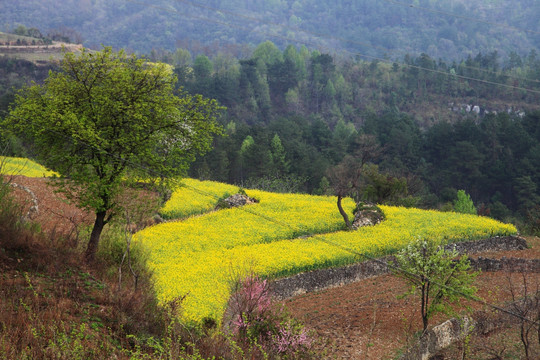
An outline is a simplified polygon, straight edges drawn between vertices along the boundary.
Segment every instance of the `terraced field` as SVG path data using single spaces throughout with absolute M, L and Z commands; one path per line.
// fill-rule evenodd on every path
M 163 303 L 185 295 L 183 314 L 186 320 L 196 323 L 210 317 L 219 323 L 226 307 L 232 283 L 250 271 L 267 278 L 281 277 L 315 269 L 345 265 L 360 261 L 357 253 L 373 256 L 382 256 L 396 251 L 415 238 L 429 238 L 440 243 L 483 238 L 496 235 L 516 234 L 515 227 L 488 218 L 461 214 L 385 206 L 381 206 L 387 220 L 380 224 L 353 232 L 344 231 L 343 222 L 336 208 L 334 198 L 330 197 L 293 194 L 279 194 L 247 189 L 248 196 L 258 199 L 259 203 L 243 207 L 216 211 L 210 211 L 220 198 L 229 194 L 235 188 L 228 185 L 190 180 L 185 181 L 186 186 L 179 188 L 165 207 L 164 212 L 181 217 L 197 214 L 205 215 L 189 217 L 148 228 L 136 234 L 135 241 L 149 251 L 149 265 L 154 272 L 159 301 Z M 349 199 L 344 205 L 351 216 L 354 205 Z
M 28 177 L 49 177 L 55 174 L 53 171 L 48 170 L 41 165 L 31 160 L 25 158 L 21 158 L 7 157 L 0 156 L 0 170 L 2 174 L 9 175 L 20 175 Z
M 195 323 L 206 317 L 220 319 L 230 293 L 230 284 L 243 273 L 253 270 L 266 277 L 286 276 L 301 271 L 362 261 L 346 250 L 375 256 L 394 251 L 416 236 L 430 237 L 442 242 L 449 242 L 515 233 L 515 227 L 480 217 L 382 206 L 387 218 L 384 223 L 355 232 L 342 231 L 342 220 L 336 210 L 334 198 L 276 194 L 247 190 L 248 195 L 258 198 L 260 202 L 243 208 L 212 211 L 219 198 L 238 192 L 238 187 L 218 183 L 184 179 L 185 186 L 177 189 L 171 199 L 160 212 L 171 221 L 147 229 L 137 234 L 137 242 L 149 251 L 149 265 L 154 268 L 159 299 L 162 303 L 177 296 L 187 295 L 183 305 L 185 318 Z M 404 327 L 421 328 L 412 318 L 404 318 L 404 314 L 412 314 L 417 305 L 412 298 L 398 298 L 408 287 L 397 278 L 387 275 L 315 293 L 298 296 L 285 302 L 291 313 L 326 341 L 320 344 L 331 358 L 392 358 L 408 344 Z M 58 196 L 42 176 L 51 174 L 45 169 L 26 159 L 2 158 L 3 172 L 15 174 L 10 181 L 27 187 L 33 191 L 39 201 L 40 210 L 36 220 L 43 231 L 61 232 L 63 226 L 69 234 L 72 219 L 91 225 L 92 216 L 74 207 Z M 476 286 L 480 289 L 479 295 L 488 302 L 497 304 L 512 297 L 507 288 L 510 275 L 516 284 L 522 284 L 522 274 L 482 273 Z M 532 249 L 481 255 L 491 257 L 523 257 L 538 258 L 538 238 L 530 239 Z M 508 343 L 518 343 L 519 339 L 504 333 L 505 341 L 495 339 L 491 342 L 504 348 Z M 477 347 L 484 349 L 487 340 L 482 336 Z M 530 277 L 531 284 L 538 284 L 537 277 Z M 351 213 L 353 203 L 347 201 L 346 206 Z
M 249 196 L 258 199 L 259 203 L 237 208 L 213 211 L 219 200 L 240 190 L 235 186 L 213 182 L 183 179 L 184 186 L 179 187 L 160 212 L 170 221 L 143 230 L 135 235 L 135 244 L 148 252 L 148 265 L 154 272 L 156 290 L 159 302 L 165 303 L 179 297 L 186 296 L 182 304 L 184 319 L 197 324 L 207 317 L 221 322 L 234 281 L 251 271 L 265 278 L 277 278 L 315 269 L 342 266 L 364 260 L 356 254 L 375 257 L 393 253 L 415 238 L 427 238 L 444 243 L 517 233 L 514 226 L 501 223 L 489 218 L 454 213 L 381 206 L 386 218 L 381 224 L 352 232 L 344 230 L 343 221 L 336 208 L 334 197 L 293 194 L 278 194 L 255 190 L 246 190 Z M 13 158 L 2 158 L 2 173 L 35 177 L 52 176 L 52 172 L 27 159 Z M 351 199 L 344 201 L 344 206 L 351 216 L 354 204 Z

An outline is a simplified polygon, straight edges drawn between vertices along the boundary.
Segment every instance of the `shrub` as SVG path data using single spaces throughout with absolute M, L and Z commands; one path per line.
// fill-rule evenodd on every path
M 472 214 L 476 215 L 477 211 L 475 207 L 473 202 L 468 194 L 463 190 L 458 190 L 457 195 L 457 199 L 454 203 L 454 211 L 459 213 L 468 214 Z
M 306 355 L 310 350 L 313 340 L 307 329 L 294 319 L 287 315 L 285 311 L 274 306 L 267 281 L 261 279 L 252 273 L 236 285 L 236 290 L 231 298 L 231 305 L 233 312 L 233 319 L 232 324 L 233 332 L 242 346 L 246 347 L 258 343 L 263 354 L 291 357 Z

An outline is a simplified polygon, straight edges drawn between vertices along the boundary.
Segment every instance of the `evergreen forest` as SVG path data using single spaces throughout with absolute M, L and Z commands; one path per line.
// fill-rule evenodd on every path
M 107 359 L 290 359 L 414 357 L 436 333 L 455 344 L 429 357 L 464 358 L 535 358 L 540 352 L 539 277 L 533 271 L 540 251 L 540 0 L 0 0 L 0 269 L 0 355 L 0 359 Z M 452 335 L 431 327 L 443 317 L 430 317 L 460 297 L 460 304 L 452 304 Z M 404 298 L 421 294 L 421 301 Z
M 470 56 L 460 61 L 447 62 L 433 59 L 424 53 L 417 57 L 406 55 L 402 61 L 368 61 L 340 57 L 291 45 L 281 50 L 270 40 L 257 45 L 249 57 L 241 59 L 221 53 L 211 57 L 201 54 L 194 57 L 187 49 L 154 51 L 147 55 L 151 61 L 162 61 L 171 64 L 179 80 L 178 85 L 189 92 L 216 99 L 227 108 L 220 120 L 226 135 L 216 139 L 210 153 L 197 159 L 189 171 L 189 176 L 279 192 L 302 192 L 318 194 L 333 194 L 329 173 L 350 155 L 364 166 L 363 191 L 356 196 L 366 200 L 408 206 L 451 209 L 459 190 L 465 190 L 471 197 L 480 213 L 502 220 L 518 220 L 536 227 L 540 200 L 540 113 L 538 106 L 540 71 L 540 59 L 534 49 L 522 58 L 516 54 L 504 60 L 495 52 Z M 2 110 L 6 111 L 16 88 L 30 81 L 43 81 L 49 68 L 21 60 L 2 58 L 2 87 L 0 95 Z M 3 138 L 8 155 L 24 155 L 25 146 L 15 139 Z
M 436 61 L 423 53 L 418 57 L 405 56 L 403 63 L 336 59 L 331 55 L 292 46 L 281 51 L 270 41 L 259 45 L 248 60 L 239 60 L 221 55 L 211 59 L 204 55 L 196 56 L 191 65 L 175 66 L 181 85 L 189 91 L 218 99 L 228 110 L 222 121 L 227 134 L 217 140 L 211 153 L 197 161 L 191 168 L 191 176 L 277 191 L 298 191 L 323 194 L 332 194 L 327 172 L 350 155 L 373 166 L 366 170 L 365 188 L 374 189 L 400 183 L 406 185 L 400 196 L 360 195 L 368 200 L 428 207 L 443 207 L 455 201 L 457 190 L 464 189 L 469 193 L 482 214 L 505 220 L 512 216 L 534 219 L 540 194 L 540 131 L 537 82 L 522 79 L 539 79 L 540 62 L 533 50 L 525 59 L 518 56 L 505 62 L 494 53 L 469 57 L 459 62 Z

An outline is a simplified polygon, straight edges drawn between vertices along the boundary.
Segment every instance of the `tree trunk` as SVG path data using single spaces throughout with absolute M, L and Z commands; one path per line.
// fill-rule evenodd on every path
M 347 214 L 344 210 L 341 203 L 343 197 L 338 195 L 337 200 L 337 205 L 340 213 L 344 219 L 346 225 L 348 229 L 352 229 L 352 227 Z
M 425 334 L 428 326 L 428 320 L 429 322 L 428 315 L 428 301 L 429 291 L 430 290 L 426 289 L 426 285 L 422 285 L 422 290 L 421 288 L 422 295 L 421 306 L 421 310 L 423 325 L 423 334 Z M 425 280 L 422 276 L 422 282 L 426 281 Z
M 106 223 L 105 219 L 106 213 L 105 211 L 101 211 L 96 213 L 96 217 L 95 221 L 94 226 L 91 233 L 89 242 L 85 254 L 85 258 L 88 263 L 94 261 L 102 231 Z

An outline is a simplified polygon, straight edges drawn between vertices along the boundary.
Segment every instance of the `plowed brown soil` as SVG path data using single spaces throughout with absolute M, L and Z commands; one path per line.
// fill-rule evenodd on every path
M 76 226 L 83 224 L 91 225 L 94 219 L 93 214 L 89 213 L 78 208 L 72 204 L 61 194 L 55 193 L 55 188 L 48 184 L 49 179 L 43 178 L 30 178 L 18 175 L 19 176 L 13 176 L 8 179 L 10 183 L 21 185 L 33 192 L 37 201 L 37 212 L 30 212 L 30 220 L 37 222 L 45 233 L 50 234 L 56 233 L 65 236 L 69 236 L 76 230 Z M 14 187 L 14 192 L 16 197 L 23 206 L 25 215 L 33 204 L 32 197 L 30 193 L 18 187 Z
M 301 320 L 308 327 L 314 330 L 324 341 L 318 345 L 321 350 L 326 352 L 325 358 L 338 359 L 393 359 L 411 345 L 414 337 L 422 328 L 419 299 L 413 295 L 403 299 L 402 295 L 409 289 L 404 281 L 392 275 L 384 275 L 340 287 L 309 294 L 302 295 L 284 302 L 291 314 Z M 518 293 L 522 290 L 523 277 L 520 273 L 487 272 L 479 275 L 475 281 L 479 296 L 489 303 L 499 305 L 512 299 L 510 289 L 512 285 Z M 470 255 L 498 258 L 503 257 L 540 258 L 540 239 L 536 237 L 526 238 L 531 248 L 524 250 L 485 253 Z M 473 310 L 488 309 L 490 307 L 477 302 L 465 301 L 456 308 L 457 313 L 468 307 Z M 536 289 L 540 282 L 540 274 L 527 274 L 527 279 L 530 289 Z M 437 315 L 429 324 L 435 325 L 446 320 L 449 316 Z

